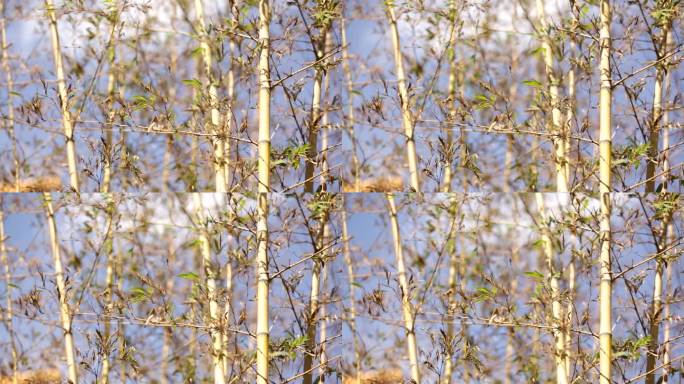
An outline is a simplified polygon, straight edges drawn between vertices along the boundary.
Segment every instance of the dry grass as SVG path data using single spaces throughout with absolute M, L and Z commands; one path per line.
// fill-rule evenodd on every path
M 345 192 L 392 192 L 401 191 L 403 188 L 403 183 L 402 178 L 391 176 L 389 177 L 382 177 L 360 180 L 358 188 L 353 183 L 343 183 L 342 191 Z
M 41 370 L 24 372 L 19 372 L 19 383 L 24 384 L 54 384 L 62 382 L 60 372 L 56 369 L 45 369 Z M 12 384 L 12 376 L 2 376 L 0 379 L 0 384 Z
M 62 187 L 61 181 L 58 177 L 50 176 L 45 177 L 30 178 L 19 181 L 18 192 L 40 192 L 59 191 Z M 2 181 L 0 184 L 0 192 L 15 192 L 16 190 L 13 182 Z
M 394 368 L 396 369 L 388 369 L 373 371 L 363 372 L 360 376 L 360 384 L 396 384 L 403 383 L 403 374 L 401 370 Z M 342 381 L 342 384 L 357 384 L 355 376 L 345 376 Z

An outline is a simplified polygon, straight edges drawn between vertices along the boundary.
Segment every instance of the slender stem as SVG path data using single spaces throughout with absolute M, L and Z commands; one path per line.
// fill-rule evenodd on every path
M 6 311 L 3 317 L 9 335 L 11 351 L 12 361 L 11 365 L 12 369 L 12 384 L 19 384 L 18 369 L 18 355 L 13 324 L 13 318 L 12 279 L 11 270 L 6 245 L 6 238 L 4 228 L 4 220 L 3 201 L 0 195 L 0 261 L 4 267 L 4 275 L 6 290 Z
M 62 55 L 56 16 L 55 13 L 55 7 L 52 0 L 45 0 L 45 3 L 50 26 L 52 45 L 52 49 L 57 79 L 59 99 L 62 116 L 62 120 L 66 144 L 66 149 L 70 186 L 75 192 L 79 192 L 79 179 L 77 167 L 77 161 L 74 137 L 74 128 L 69 105 L 69 97 L 66 84 Z
M 541 229 L 544 253 L 550 278 L 552 313 L 553 321 L 555 326 L 552 331 L 555 342 L 555 350 L 556 382 L 560 384 L 568 384 L 568 378 L 565 361 L 567 352 L 565 348 L 566 345 L 562 328 L 563 321 L 558 274 L 556 266 L 557 262 L 551 236 L 551 231 L 549 227 L 549 222 L 546 216 L 544 200 L 542 193 L 536 192 L 535 197 L 541 220 Z
M 342 44 L 342 63 L 346 81 L 347 91 L 347 113 L 345 121 L 345 125 L 350 139 L 351 144 L 354 191 L 359 192 L 361 172 L 357 151 L 357 139 L 355 134 L 354 117 L 354 94 L 353 81 L 350 63 L 350 58 L 348 50 L 348 46 L 346 28 L 346 22 L 343 13 L 340 19 L 341 27 L 340 25 Z
M 215 192 L 226 192 L 227 188 L 225 169 L 226 165 L 225 152 L 225 133 L 222 128 L 220 119 L 216 81 L 213 74 L 213 61 L 211 47 L 209 44 L 209 36 L 205 25 L 203 4 L 202 0 L 195 0 L 194 4 L 197 20 L 197 28 L 200 35 L 200 48 L 202 52 L 202 56 L 205 74 L 208 84 L 210 109 L 210 115 L 211 131 L 216 135 L 212 138 L 212 142 L 214 157 L 214 168 Z
M 409 168 L 411 188 L 417 192 L 421 192 L 418 169 L 418 163 L 415 146 L 414 123 L 411 115 L 410 100 L 408 92 L 407 84 L 402 55 L 394 1 L 385 0 L 387 15 L 389 21 L 393 47 L 393 52 L 395 63 L 395 68 L 400 99 L 402 115 L 402 123 L 407 142 L 406 147 Z
M 343 251 L 345 263 L 347 266 L 347 272 L 349 284 L 349 297 L 350 301 L 349 314 L 349 325 L 352 335 L 355 360 L 355 374 L 356 384 L 361 384 L 361 357 L 360 348 L 357 331 L 356 316 L 356 302 L 355 285 L 354 264 L 351 256 L 350 239 L 347 226 L 346 205 L 345 199 L 343 194 L 342 201 L 342 221 Z
M 217 275 L 216 270 L 213 264 L 211 253 L 211 245 L 206 220 L 204 216 L 203 207 L 200 193 L 193 193 L 193 198 L 196 209 L 196 223 L 199 233 L 200 250 L 202 257 L 203 266 L 209 300 L 209 314 L 211 326 L 210 333 L 212 344 L 212 357 L 214 380 L 214 384 L 225 384 L 225 376 L 223 361 L 223 357 L 226 353 L 223 347 L 223 337 L 221 329 L 221 317 L 219 316 L 218 297 L 216 282 Z
M 268 239 L 269 235 L 268 226 L 268 195 L 270 188 L 270 114 L 271 92 L 269 60 L 270 36 L 269 27 L 271 17 L 270 0 L 259 0 L 259 42 L 260 54 L 258 67 L 259 89 L 258 114 L 259 118 L 258 173 L 258 211 L 257 234 L 257 351 L 257 384 L 269 384 L 269 302 Z
M 76 360 L 72 329 L 72 322 L 71 311 L 69 307 L 65 278 L 65 274 L 60 253 L 60 249 L 52 202 L 52 197 L 50 193 L 43 193 L 44 203 L 48 225 L 49 234 L 55 272 L 55 277 L 60 310 L 60 319 L 64 335 L 64 345 L 68 371 L 68 376 L 72 383 L 79 383 L 78 378 L 78 368 Z
M 12 154 L 14 169 L 14 191 L 19 192 L 20 185 L 21 169 L 17 146 L 18 145 L 15 134 L 14 101 L 14 93 L 13 78 L 9 61 L 9 49 L 6 32 L 5 1 L 0 1 L 0 42 L 2 53 L 1 57 L 3 70 L 5 71 L 7 84 L 7 100 L 8 106 L 7 117 L 5 124 L 10 139 L 12 144 Z
M 568 192 L 568 162 L 566 158 L 567 136 L 564 124 L 562 122 L 558 84 L 558 80 L 554 69 L 553 48 L 550 33 L 550 29 L 547 24 L 543 0 L 537 0 L 536 3 L 543 35 L 542 44 L 544 55 L 545 70 L 552 113 L 552 122 L 551 132 L 558 132 L 558 137 L 554 139 L 555 155 L 556 181 L 557 192 Z
M 612 86 L 610 57 L 611 45 L 611 8 L 609 0 L 600 0 L 600 77 L 601 83 L 599 113 L 599 133 L 600 147 L 599 152 L 600 184 L 599 188 L 601 213 L 600 228 L 600 240 L 601 244 L 600 261 L 599 316 L 600 349 L 599 353 L 600 371 L 600 384 L 611 384 L 612 344 L 612 287 L 611 250 L 611 228 L 610 219 L 611 213 L 610 198 L 611 186 L 612 108 Z
M 417 384 L 421 383 L 418 361 L 417 344 L 415 332 L 415 320 L 410 298 L 411 297 L 403 254 L 403 252 L 395 202 L 394 197 L 391 193 L 387 193 L 386 198 L 388 203 L 395 255 L 397 266 L 397 276 L 399 281 L 401 292 L 402 307 L 405 329 L 407 333 L 407 350 L 409 359 L 411 379 Z

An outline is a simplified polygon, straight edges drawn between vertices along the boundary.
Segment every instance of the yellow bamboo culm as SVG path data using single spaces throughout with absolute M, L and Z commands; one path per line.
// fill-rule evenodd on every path
M 223 361 L 223 357 L 226 353 L 223 343 L 223 337 L 221 329 L 222 323 L 219 314 L 218 298 L 216 282 L 217 274 L 213 265 L 211 254 L 211 245 L 205 221 L 203 210 L 203 206 L 200 193 L 192 193 L 196 212 L 196 225 L 198 228 L 198 236 L 203 264 L 207 290 L 207 294 L 209 297 L 209 316 L 211 325 L 210 332 L 212 343 L 212 359 L 214 379 L 214 384 L 225 384 L 225 376 Z
M 347 108 L 347 115 L 345 121 L 345 126 L 349 134 L 351 145 L 352 167 L 353 169 L 354 187 L 357 191 L 359 189 L 360 171 L 360 163 L 357 155 L 354 114 L 354 103 L 353 105 L 354 95 L 353 81 L 350 63 L 350 58 L 348 50 L 348 46 L 346 28 L 346 24 L 344 14 L 340 18 L 340 22 L 342 50 L 342 64 L 345 75 L 347 90 L 348 103 Z
M 113 142 L 113 125 L 115 114 L 115 110 L 113 107 L 115 94 L 116 78 L 117 75 L 115 66 L 116 54 L 116 29 L 120 14 L 117 1 L 116 0 L 111 3 L 113 20 L 111 26 L 109 40 L 107 47 L 109 62 L 109 71 L 107 77 L 107 121 L 105 137 L 105 144 L 106 148 L 104 156 L 103 173 L 103 180 L 99 191 L 105 193 L 110 192 L 112 175 L 112 166 L 111 161 L 113 149 L 112 150 Z
M 610 218 L 611 214 L 610 197 L 611 187 L 612 107 L 612 75 L 610 61 L 611 39 L 610 29 L 611 25 L 611 8 L 609 0 L 600 0 L 600 34 L 599 38 L 600 52 L 600 70 L 599 133 L 600 146 L 599 151 L 600 186 L 599 184 L 601 214 L 600 227 L 600 241 L 601 245 L 600 258 L 599 318 L 599 335 L 600 345 L 599 358 L 600 384 L 611 384 L 612 340 L 612 296 L 611 247 L 611 231 Z
M 646 172 L 645 192 L 650 193 L 655 192 L 655 184 L 657 178 L 655 174 L 659 161 L 659 145 L 661 125 L 661 121 L 663 117 L 663 97 L 664 83 L 668 70 L 667 68 L 669 60 L 664 60 L 666 61 L 656 66 L 656 76 L 654 85 L 652 109 L 651 115 L 649 136 L 648 157 Z M 659 60 L 666 52 L 668 31 L 670 27 L 667 21 L 662 30 L 661 44 L 658 48 L 657 57 Z M 646 377 L 647 384 L 655 376 L 651 374 Z
M 229 46 L 228 50 L 231 57 L 227 77 L 227 112 L 224 119 L 225 123 L 225 131 L 227 136 L 224 145 L 225 154 L 224 169 L 224 177 L 226 184 L 226 188 L 230 188 L 231 182 L 231 174 L 229 165 L 231 153 L 231 142 L 232 128 L 234 116 L 235 92 L 235 61 L 234 57 L 237 51 L 237 46 L 235 36 L 229 36 Z M 234 32 L 239 25 L 239 1 L 231 1 L 232 5 L 231 10 L 231 28 Z M 235 152 L 239 152 L 237 148 Z
M 114 211 L 112 195 L 107 193 L 105 196 L 107 200 L 107 213 L 108 217 L 107 230 L 104 241 L 105 244 L 111 244 L 104 247 L 104 251 L 106 259 L 105 286 L 105 291 L 104 296 L 106 309 L 105 313 L 109 315 L 113 314 L 114 310 L 113 293 L 114 295 L 115 262 L 112 250 L 113 238 L 113 217 Z M 109 347 L 104 347 L 102 354 L 102 359 L 101 384 L 107 384 L 110 382 L 109 377 L 111 369 L 110 352 Z M 104 330 L 103 339 L 108 343 L 111 336 L 111 326 L 109 321 L 105 320 L 104 325 Z
M 448 300 L 446 340 L 447 350 L 444 359 L 445 360 L 442 384 L 450 384 L 452 380 L 453 370 L 453 351 L 451 347 L 454 338 L 454 319 L 451 315 L 456 306 L 458 267 L 458 254 L 455 248 L 448 251 L 450 255 L 449 260 L 449 266 L 447 286 L 448 290 Z M 455 198 L 452 198 L 452 203 L 453 210 L 451 213 L 452 217 L 456 215 L 456 203 Z M 452 224 L 448 239 L 452 239 L 457 229 Z M 445 187 L 449 186 L 447 183 Z
M 61 259 L 59 242 L 57 235 L 57 230 L 52 202 L 52 198 L 51 193 L 43 192 L 44 206 L 48 223 L 48 228 L 55 272 L 55 278 L 58 291 L 60 314 L 60 319 L 64 335 L 64 343 L 67 366 L 68 376 L 72 383 L 79 383 L 78 378 L 78 368 L 76 360 L 75 353 L 72 329 L 72 320 L 68 300 L 63 265 Z
M 668 122 L 667 111 L 663 111 L 663 99 L 667 97 L 664 91 L 669 82 L 668 59 L 657 67 L 654 91 L 649 150 L 649 156 L 646 175 L 647 181 L 645 188 L 647 193 L 655 193 L 656 170 L 658 162 L 658 144 L 660 136 L 661 120 L 664 124 Z M 650 315 L 650 337 L 649 350 L 647 356 L 645 384 L 654 384 L 656 375 L 656 364 L 658 357 L 659 336 L 662 307 L 663 279 L 664 262 L 659 258 L 656 262 L 651 310 Z M 664 154 L 663 159 L 663 170 L 666 177 L 663 178 L 663 190 L 667 189 L 669 169 L 669 127 L 666 127 L 663 139 Z M 669 45 L 671 35 L 669 31 L 669 21 L 663 27 L 659 57 L 663 55 Z M 667 235 L 669 223 L 667 218 L 663 224 L 664 231 Z M 662 253 L 663 249 L 657 249 L 658 253 Z M 662 242 L 659 242 L 660 248 L 662 248 Z
M 672 321 L 670 303 L 672 296 L 672 274 L 673 262 L 668 262 L 665 268 L 665 277 L 664 282 L 665 290 L 665 299 L 663 305 L 663 320 L 664 324 L 663 335 L 663 355 L 662 384 L 669 384 L 669 376 L 672 370 L 670 362 L 671 346 L 670 342 Z M 669 115 L 667 107 L 663 113 L 663 124 L 664 128 L 663 145 L 664 152 L 663 155 L 663 182 L 664 190 L 668 191 L 668 184 L 670 180 L 670 136 Z M 671 245 L 674 241 L 674 227 L 671 219 L 667 221 L 665 243 Z M 666 100 L 671 84 L 671 75 L 672 71 L 667 71 L 665 81 L 665 88 Z M 672 30 L 669 28 L 666 38 L 666 46 L 669 51 L 672 47 Z M 677 249 L 672 249 L 671 253 L 677 255 Z
M 350 239 L 347 226 L 346 205 L 344 194 L 342 194 L 342 218 L 342 230 L 343 252 L 344 260 L 347 267 L 347 271 L 349 286 L 349 292 L 350 304 L 349 311 L 349 326 L 352 332 L 352 336 L 355 360 L 355 384 L 361 384 L 361 357 L 357 332 L 356 319 L 356 308 L 355 299 L 356 295 L 355 290 L 355 283 L 354 267 L 351 255 L 350 243 Z
M 417 344 L 415 332 L 415 321 L 412 307 L 410 299 L 410 292 L 404 259 L 395 201 L 393 194 L 387 192 L 386 197 L 388 204 L 390 216 L 390 221 L 393 239 L 397 268 L 397 275 L 402 293 L 402 308 L 405 327 L 407 334 L 407 348 L 410 366 L 411 379 L 417 384 L 421 383 L 418 361 Z
M 323 92 L 323 79 L 326 71 L 319 64 L 315 69 L 313 89 L 312 93 L 311 112 L 309 124 L 307 158 L 305 168 L 305 177 L 304 192 L 309 193 L 313 193 L 314 179 L 314 169 L 317 163 L 318 151 L 318 136 L 321 126 L 321 103 Z M 316 45 L 315 57 L 316 61 L 320 60 L 324 56 L 324 52 L 327 33 L 327 27 L 323 27 L 321 33 L 320 40 Z
M 260 54 L 258 68 L 259 89 L 258 106 L 259 129 L 258 138 L 258 211 L 257 234 L 257 347 L 256 355 L 257 363 L 257 384 L 268 384 L 269 366 L 269 296 L 268 249 L 268 194 L 270 190 L 270 113 L 271 91 L 269 59 L 270 37 L 269 29 L 271 14 L 269 0 L 259 0 L 259 42 Z
M 227 188 L 226 176 L 225 141 L 225 135 L 221 127 L 220 117 L 218 103 L 218 95 L 215 80 L 212 74 L 213 60 L 209 43 L 209 37 L 206 28 L 204 18 L 204 10 L 202 0 L 195 0 L 194 4 L 197 20 L 197 28 L 200 34 L 200 48 L 202 52 L 205 74 L 208 83 L 209 97 L 209 101 L 211 110 L 210 115 L 211 129 L 214 136 L 212 140 L 212 144 L 214 153 L 214 168 L 215 192 L 226 192 Z
M 555 350 L 556 382 L 560 384 L 568 384 L 568 378 L 565 357 L 567 352 L 565 349 L 565 339 L 561 328 L 563 320 L 562 309 L 560 299 L 560 288 L 557 274 L 556 261 L 548 218 L 546 217 L 544 199 L 542 193 L 536 192 L 535 197 L 541 220 L 541 237 L 548 270 L 550 275 L 550 281 L 552 308 L 552 316 L 555 327 L 552 332 L 555 343 Z
M 0 48 L 2 52 L 1 58 L 3 70 L 5 71 L 7 86 L 7 114 L 5 126 L 8 132 L 9 137 L 12 143 L 12 154 L 14 170 L 14 184 L 15 188 L 14 192 L 19 192 L 19 181 L 21 177 L 21 172 L 14 126 L 14 93 L 13 78 L 10 67 L 7 37 L 6 30 L 5 7 L 5 1 L 0 1 Z
M 542 0 L 537 0 L 536 3 L 543 35 L 542 42 L 547 83 L 552 111 L 552 124 L 551 131 L 559 134 L 558 138 L 554 140 L 556 171 L 556 186 L 557 192 L 567 192 L 568 188 L 568 162 L 566 158 L 566 143 L 567 139 L 566 135 L 565 128 L 562 122 L 562 116 L 560 108 L 560 102 L 558 86 L 558 81 L 554 69 L 553 50 L 550 33 L 545 14 L 544 4 L 547 3 Z
M 456 43 L 457 35 L 456 31 L 457 17 L 456 1 L 450 1 L 450 26 L 448 52 L 451 52 L 453 57 L 448 57 L 450 65 L 449 68 L 448 87 L 449 113 L 449 119 L 454 119 L 456 116 L 456 89 L 458 73 L 458 63 L 455 58 Z M 446 193 L 451 191 L 451 185 L 453 176 L 451 152 L 450 148 L 453 141 L 452 127 L 448 126 L 446 130 L 446 142 L 449 148 L 444 166 L 444 173 L 442 191 Z M 445 372 L 451 368 L 451 361 L 446 362 Z
M 407 142 L 406 146 L 410 177 L 410 183 L 413 190 L 417 192 L 421 192 L 418 169 L 418 164 L 415 145 L 414 128 L 413 120 L 411 116 L 410 103 L 402 55 L 394 1 L 389 0 L 385 0 L 385 4 L 390 27 L 397 80 L 397 85 L 400 97 L 402 116 L 402 123 Z
M 5 241 L 4 220 L 3 201 L 0 195 L 0 261 L 4 267 L 4 278 L 6 286 L 6 312 L 3 318 L 10 339 L 12 376 L 11 383 L 14 384 L 19 384 L 18 367 L 19 357 L 14 336 L 13 317 L 12 281 L 10 264 Z
M 669 377 L 672 372 L 671 361 L 671 329 L 673 325 L 673 320 L 671 316 L 670 305 L 672 298 L 673 289 L 672 288 L 672 276 L 673 262 L 667 263 L 665 274 L 666 292 L 663 315 L 664 326 L 663 337 L 663 353 L 662 384 L 669 384 Z M 668 223 L 666 230 L 666 243 L 671 244 L 674 240 L 674 227 L 671 219 Z M 677 255 L 677 249 L 673 249 L 670 254 Z
M 66 85 L 57 21 L 55 13 L 55 7 L 52 0 L 45 0 L 45 4 L 50 26 L 52 49 L 57 79 L 56 79 L 60 101 L 63 127 L 66 143 L 66 149 L 68 169 L 71 187 L 75 192 L 79 192 L 79 180 L 77 166 L 77 160 L 75 147 L 73 123 L 69 105 L 69 97 Z

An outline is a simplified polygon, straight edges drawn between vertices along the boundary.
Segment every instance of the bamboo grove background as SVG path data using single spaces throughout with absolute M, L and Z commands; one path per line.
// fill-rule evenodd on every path
M 0 254 L 1 278 L 0 383 L 432 383 L 680 383 L 684 377 L 682 258 L 684 151 L 682 144 L 682 4 L 677 0 L 506 0 L 362 0 L 163 0 L 5 0 L 0 2 L 0 120 Z

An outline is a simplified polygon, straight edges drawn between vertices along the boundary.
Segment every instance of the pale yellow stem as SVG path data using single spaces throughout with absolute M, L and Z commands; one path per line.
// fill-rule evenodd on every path
M 568 187 L 567 172 L 568 163 L 565 152 L 567 147 L 566 143 L 567 139 L 565 130 L 562 119 L 558 86 L 558 82 L 554 68 L 553 47 L 549 28 L 546 20 L 543 0 L 537 0 L 536 3 L 543 35 L 542 43 L 547 82 L 552 113 L 552 124 L 551 131 L 559 134 L 559 138 L 554 140 L 556 171 L 556 184 L 557 192 L 568 192 Z
M 260 54 L 258 67 L 259 91 L 258 115 L 259 119 L 258 154 L 258 211 L 257 234 L 257 331 L 257 357 L 257 384 L 268 384 L 269 366 L 269 292 L 268 253 L 268 193 L 270 189 L 270 113 L 271 91 L 269 59 L 270 37 L 269 29 L 271 14 L 269 0 L 259 0 L 259 42 Z
M 671 345 L 670 341 L 671 333 L 671 329 L 673 322 L 670 311 L 670 302 L 673 296 L 672 283 L 672 275 L 673 261 L 667 263 L 665 276 L 666 292 L 666 297 L 664 305 L 663 322 L 664 320 L 663 345 L 663 384 L 669 384 L 669 376 L 672 372 L 671 361 Z M 667 244 L 671 244 L 674 240 L 674 226 L 671 220 L 669 221 L 667 227 L 666 240 L 667 238 Z M 672 249 L 672 254 L 676 255 L 677 253 L 676 249 Z
M 3 201 L 1 196 L 0 198 L 0 258 L 4 268 L 4 275 L 6 290 L 6 312 L 3 318 L 6 324 L 7 330 L 9 334 L 12 362 L 11 361 L 12 375 L 12 384 L 19 384 L 18 371 L 18 353 L 16 345 L 13 323 L 12 277 L 6 245 L 6 238 L 4 228 L 4 220 Z
M 455 57 L 457 37 L 456 29 L 457 17 L 456 3 L 452 2 L 450 6 L 450 28 L 447 59 L 449 60 L 449 70 L 448 87 L 447 91 L 449 103 L 449 120 L 454 120 L 456 117 L 456 89 L 458 74 L 458 63 Z M 448 152 L 445 160 L 442 192 L 450 192 L 451 188 L 453 173 L 453 162 L 451 150 L 453 143 L 453 139 L 452 126 L 448 126 L 446 130 L 446 141 Z M 447 368 L 451 368 L 451 361 L 448 361 L 445 369 L 445 373 Z
M 56 16 L 55 13 L 55 8 L 52 0 L 45 0 L 45 3 L 49 20 L 52 45 L 52 49 L 56 73 L 59 98 L 62 117 L 63 128 L 66 142 L 66 149 L 68 169 L 70 180 L 70 186 L 75 192 L 79 192 L 79 179 L 77 167 L 77 160 L 75 147 L 73 123 L 69 105 L 69 96 L 67 90 L 60 42 Z
M 196 209 L 196 225 L 198 228 L 198 236 L 204 271 L 209 302 L 210 332 L 212 343 L 212 357 L 214 380 L 214 384 L 225 384 L 225 376 L 223 361 L 223 357 L 226 353 L 223 347 L 222 324 L 219 314 L 218 297 L 216 281 L 217 274 L 213 264 L 211 253 L 211 245 L 206 222 L 205 221 L 201 196 L 199 193 L 193 193 L 193 198 Z
M 560 291 L 558 278 L 557 263 L 549 226 L 549 221 L 546 216 L 543 193 L 535 193 L 536 202 L 541 220 L 541 236 L 543 243 L 543 248 L 547 264 L 547 269 L 550 275 L 550 279 L 552 314 L 554 327 L 552 331 L 555 342 L 555 348 L 556 382 L 560 384 L 568 384 L 568 378 L 565 360 L 567 351 L 565 349 L 566 345 L 562 329 L 563 323 L 562 309 L 560 299 Z
M 315 67 L 314 81 L 312 95 L 311 110 L 308 135 L 308 146 L 307 157 L 305 167 L 305 177 L 304 192 L 309 193 L 313 193 L 314 179 L 314 172 L 315 168 L 318 163 L 318 136 L 321 126 L 320 122 L 321 118 L 321 101 L 323 93 L 323 78 L 325 74 L 325 70 L 320 64 Z M 317 62 L 323 57 L 328 33 L 326 25 L 321 32 L 320 40 L 316 44 L 315 58 Z
M 400 233 L 397 215 L 397 211 L 393 194 L 387 192 L 386 197 L 388 203 L 395 255 L 397 266 L 397 275 L 401 290 L 401 295 L 403 316 L 405 327 L 407 334 L 407 350 L 409 359 L 411 379 L 417 384 L 421 383 L 419 368 L 416 336 L 415 333 L 415 320 L 411 302 L 411 291 L 409 286 L 403 254 L 403 250 Z
M 351 144 L 351 151 L 354 182 L 354 190 L 358 192 L 360 185 L 360 163 L 357 154 L 354 115 L 354 106 L 353 102 L 354 98 L 353 80 L 350 63 L 350 57 L 348 51 L 348 47 L 345 18 L 343 15 L 340 19 L 341 27 L 340 25 L 342 44 L 342 62 L 343 70 L 345 74 L 347 90 L 348 106 L 347 104 L 346 128 L 350 138 Z
M 414 123 L 411 114 L 410 100 L 408 92 L 407 83 L 404 67 L 396 15 L 394 1 L 385 0 L 386 9 L 390 27 L 390 32 L 392 40 L 398 91 L 400 97 L 402 116 L 402 123 L 407 142 L 406 146 L 410 177 L 411 188 L 417 192 L 421 192 L 418 169 L 418 163 L 415 146 Z
M 71 312 L 69 307 L 65 279 L 65 274 L 60 254 L 60 249 L 52 202 L 52 197 L 50 193 L 45 192 L 43 195 L 50 238 L 50 243 L 52 252 L 60 311 L 60 319 L 64 335 L 64 343 L 67 366 L 68 376 L 72 383 L 79 383 L 78 378 L 78 368 L 76 360 L 75 350 L 72 329 L 72 323 Z
M 355 371 L 356 384 L 361 384 L 361 356 L 359 347 L 359 343 L 357 331 L 356 316 L 356 302 L 355 285 L 354 264 L 351 256 L 350 239 L 347 226 L 346 207 L 346 202 L 343 194 L 342 199 L 342 231 L 343 251 L 345 263 L 347 266 L 347 271 L 349 286 L 349 292 L 350 304 L 349 311 L 349 325 L 352 333 L 355 361 Z
M 610 222 L 611 210 L 610 201 L 611 183 L 612 111 L 612 86 L 610 56 L 611 46 L 611 8 L 609 0 L 600 0 L 600 34 L 599 38 L 600 54 L 600 75 L 601 85 L 599 107 L 599 135 L 600 145 L 599 153 L 600 184 L 599 188 L 601 213 L 600 228 L 600 239 L 601 243 L 600 262 L 599 317 L 599 333 L 600 345 L 599 357 L 600 384 L 607 384 L 611 383 L 612 345 L 612 292 L 611 245 L 611 226 Z
M 9 60 L 9 48 L 6 33 L 6 29 L 5 8 L 4 10 L 5 1 L 0 1 L 0 41 L 2 52 L 2 58 L 1 56 L 3 70 L 5 71 L 7 84 L 7 102 L 8 106 L 7 117 L 5 124 L 12 144 L 12 154 L 14 170 L 14 184 L 15 192 L 19 192 L 21 172 L 14 125 L 15 121 L 14 116 L 14 94 L 13 77 L 11 71 Z
M 112 250 L 113 242 L 112 236 L 113 232 L 113 206 L 111 200 L 111 195 L 107 194 L 106 197 L 108 201 L 107 204 L 108 215 L 107 232 L 105 235 L 103 250 L 104 249 L 106 260 L 105 287 L 105 313 L 112 316 L 114 308 L 113 297 L 115 269 L 115 261 Z M 104 333 L 103 338 L 106 344 L 103 350 L 101 380 L 101 384 L 108 384 L 110 381 L 109 377 L 111 368 L 109 345 L 109 340 L 111 336 L 111 326 L 109 321 L 105 320 L 104 325 Z
M 225 155 L 225 134 L 222 129 L 220 119 L 216 81 L 213 75 L 213 60 L 211 50 L 209 43 L 209 36 L 206 29 L 204 18 L 204 10 L 202 0 L 196 0 L 194 2 L 198 28 L 200 35 L 200 47 L 204 64 L 205 75 L 207 79 L 209 94 L 211 131 L 215 135 L 212 139 L 212 143 L 214 156 L 214 168 L 215 192 L 226 192 L 227 186 L 225 171 L 226 162 Z

